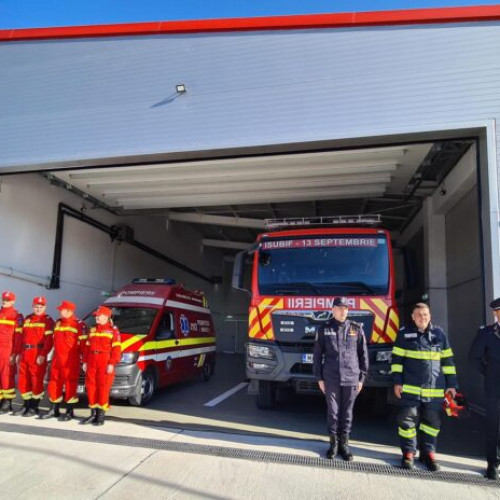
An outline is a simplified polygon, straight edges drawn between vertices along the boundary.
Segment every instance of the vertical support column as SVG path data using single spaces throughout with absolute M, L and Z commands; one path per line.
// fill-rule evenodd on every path
M 447 331 L 448 326 L 447 280 L 446 257 L 446 243 L 445 216 L 434 212 L 432 197 L 428 197 L 424 202 L 423 206 L 424 232 L 425 270 L 425 282 L 426 288 L 429 298 L 429 303 L 432 313 L 432 319 L 433 323 L 440 325 Z

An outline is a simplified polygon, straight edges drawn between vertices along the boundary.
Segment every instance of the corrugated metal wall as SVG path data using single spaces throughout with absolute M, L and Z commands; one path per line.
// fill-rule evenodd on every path
M 187 151 L 353 137 L 366 130 L 495 118 L 500 114 L 500 22 L 468 24 L 257 32 L 42 41 L 6 43 L 0 44 L 0 167 L 22 164 L 181 151 Z M 175 94 L 175 83 L 187 84 L 188 92 L 180 97 Z

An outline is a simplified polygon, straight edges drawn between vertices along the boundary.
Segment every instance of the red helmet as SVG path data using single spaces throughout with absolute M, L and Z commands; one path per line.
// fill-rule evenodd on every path
M 445 411 L 448 416 L 458 418 L 466 416 L 466 405 L 464 397 L 461 393 L 456 393 L 455 397 L 452 397 L 450 393 L 446 393 L 444 398 L 443 407 Z

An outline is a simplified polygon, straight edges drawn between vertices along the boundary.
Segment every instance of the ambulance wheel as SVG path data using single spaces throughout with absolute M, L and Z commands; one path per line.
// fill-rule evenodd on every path
M 155 395 L 157 387 L 156 377 L 153 370 L 149 369 L 139 375 L 136 386 L 134 395 L 129 398 L 129 403 L 134 406 L 146 406 L 151 402 Z
M 202 374 L 202 380 L 206 382 L 208 382 L 212 376 L 214 371 L 213 363 L 209 361 L 208 361 L 203 365 Z
M 259 409 L 271 409 L 274 407 L 276 398 L 276 387 L 274 383 L 270 381 L 259 380 L 258 382 L 259 391 L 257 395 L 256 404 Z

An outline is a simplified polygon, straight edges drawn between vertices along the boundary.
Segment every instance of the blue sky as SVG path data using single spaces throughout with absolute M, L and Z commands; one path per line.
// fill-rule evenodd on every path
M 203 19 L 286 15 L 316 13 L 353 12 L 368 11 L 476 5 L 493 5 L 499 2 L 484 0 L 478 3 L 471 0 L 382 0 L 377 2 L 332 0 L 139 0 L 0 0 L 0 29 L 124 23 L 189 19 Z

